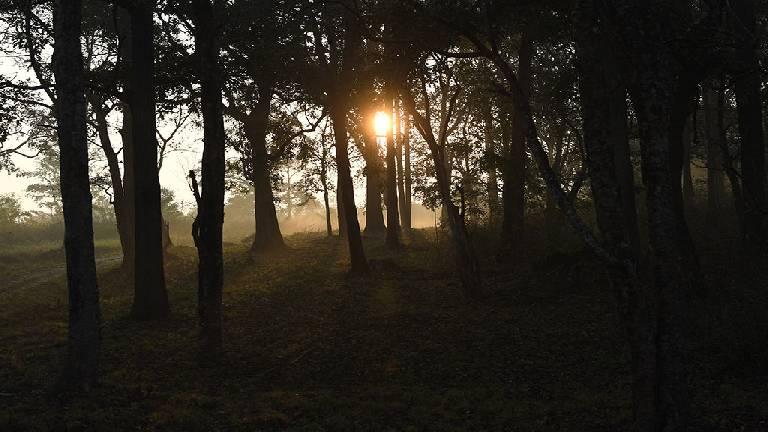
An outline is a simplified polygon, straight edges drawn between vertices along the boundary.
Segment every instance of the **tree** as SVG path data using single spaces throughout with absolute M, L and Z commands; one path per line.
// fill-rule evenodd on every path
M 396 146 L 393 122 L 397 114 L 394 109 L 394 93 L 392 84 L 388 84 L 385 94 L 385 110 L 386 120 L 390 123 L 386 134 L 386 185 L 385 189 L 387 212 L 387 224 L 386 245 L 390 248 L 396 249 L 400 247 L 400 241 L 399 237 L 400 229 L 400 219 L 398 209 L 399 204 L 398 199 L 398 192 L 396 156 Z
M 80 0 L 58 0 L 56 4 L 54 19 L 54 67 L 56 98 L 55 107 L 60 158 L 61 190 L 65 224 L 65 248 L 67 260 L 67 283 L 69 295 L 69 332 L 67 357 L 63 380 L 67 390 L 88 390 L 96 380 L 99 362 L 101 322 L 94 250 L 92 212 L 88 168 L 85 80 L 81 52 L 81 11 L 82 5 Z
M 737 103 L 739 131 L 741 138 L 741 155 L 743 202 L 743 238 L 747 249 L 756 250 L 765 244 L 768 236 L 766 222 L 766 196 L 765 137 L 762 121 L 763 111 L 760 95 L 760 66 L 755 52 L 757 47 L 756 4 L 755 0 L 735 0 L 733 4 L 734 15 L 733 24 L 737 47 L 736 52 L 739 68 L 734 74 L 735 90 Z
M 222 343 L 222 317 L 223 257 L 222 232 L 224 216 L 225 180 L 225 135 L 222 98 L 223 85 L 219 52 L 221 21 L 226 3 L 222 0 L 191 0 L 191 18 L 194 24 L 195 52 L 201 89 L 201 99 L 204 133 L 204 148 L 202 162 L 202 193 L 196 192 L 198 204 L 198 214 L 193 227 L 193 235 L 199 256 L 198 275 L 198 311 L 200 326 L 200 353 L 202 358 L 214 358 L 219 353 Z
M 163 223 L 161 210 L 159 177 L 157 168 L 158 150 L 156 135 L 155 77 L 154 68 L 155 53 L 153 16 L 155 5 L 155 0 L 140 0 L 131 5 L 130 12 L 131 59 L 129 73 L 129 101 L 131 124 L 131 145 L 126 151 L 127 165 L 133 165 L 133 192 L 135 229 L 134 301 L 131 314 L 137 319 L 162 319 L 168 316 L 170 311 L 165 283 L 163 247 Z
M 351 83 L 354 78 L 354 72 L 360 61 L 361 30 L 354 12 L 354 6 L 345 1 L 340 4 L 325 3 L 321 5 L 320 17 L 324 26 L 321 33 L 319 22 L 311 22 L 313 47 L 319 54 L 317 60 L 322 73 L 330 74 L 324 80 L 326 97 L 325 104 L 331 120 L 335 142 L 338 179 L 337 194 L 340 198 L 340 227 L 345 226 L 351 262 L 350 272 L 354 274 L 367 274 L 369 270 L 362 242 L 355 201 L 349 154 L 348 116 L 350 109 Z M 329 47 L 325 47 L 324 39 L 328 41 Z M 325 52 L 330 52 L 327 59 Z
M 14 194 L 0 194 L 0 227 L 7 227 L 12 226 L 19 222 L 21 215 L 22 217 L 21 204 Z

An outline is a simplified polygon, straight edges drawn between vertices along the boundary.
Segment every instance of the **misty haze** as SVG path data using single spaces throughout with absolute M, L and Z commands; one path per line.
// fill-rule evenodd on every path
M 768 0 L 0 0 L 0 432 L 174 431 L 183 432 L 325 431 L 768 432 Z

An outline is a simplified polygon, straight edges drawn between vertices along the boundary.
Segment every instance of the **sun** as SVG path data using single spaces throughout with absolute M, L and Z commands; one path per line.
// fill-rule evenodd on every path
M 381 137 L 385 137 L 388 133 L 391 125 L 389 116 L 384 112 L 380 112 L 382 111 L 376 113 L 374 121 L 374 127 L 376 136 Z

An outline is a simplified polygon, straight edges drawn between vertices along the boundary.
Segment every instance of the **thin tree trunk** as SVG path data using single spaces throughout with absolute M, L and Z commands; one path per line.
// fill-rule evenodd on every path
M 332 122 L 336 145 L 336 157 L 339 180 L 337 194 L 341 197 L 340 224 L 342 220 L 346 226 L 346 235 L 349 245 L 349 250 L 351 262 L 351 274 L 367 274 L 369 270 L 363 247 L 354 196 L 354 188 L 351 173 L 348 151 L 348 137 L 346 125 L 347 119 L 347 110 L 344 103 L 339 100 L 330 102 L 329 112 Z
M 479 263 L 472 244 L 467 233 L 458 209 L 452 202 L 449 172 L 446 168 L 445 161 L 444 147 L 439 144 L 435 136 L 429 119 L 422 115 L 417 110 L 413 96 L 408 88 L 401 88 L 401 95 L 406 108 L 414 120 L 416 128 L 427 143 L 431 154 L 435 169 L 435 174 L 443 207 L 450 230 L 455 252 L 457 267 L 465 295 L 471 298 L 481 296 L 485 293 L 480 274 Z
M 135 294 L 131 315 L 139 319 L 161 319 L 167 317 L 170 311 L 165 284 L 162 238 L 162 222 L 159 179 L 157 165 L 156 118 L 154 78 L 154 65 L 153 14 L 155 1 L 146 1 L 135 5 L 131 10 L 131 25 L 132 55 L 130 71 L 130 103 L 132 123 L 133 148 L 135 165 L 134 189 L 135 208 L 135 245 L 136 249 L 134 278 Z
M 412 182 L 411 149 L 411 125 L 410 114 L 404 111 L 405 121 L 403 135 L 404 161 L 404 168 L 405 206 L 403 209 L 403 218 L 406 222 L 402 226 L 408 231 L 412 229 Z
M 696 117 L 694 113 L 686 122 L 683 134 L 683 159 L 682 182 L 682 190 L 684 206 L 687 212 L 692 212 L 694 200 L 694 190 L 691 169 L 691 157 L 694 138 L 694 129 L 696 126 L 695 119 Z M 693 113 L 699 108 L 695 105 Z
M 200 327 L 200 354 L 202 360 L 215 359 L 220 351 L 222 343 L 222 309 L 223 263 L 222 231 L 224 218 L 225 178 L 225 135 L 222 98 L 222 77 L 220 66 L 218 38 L 219 26 L 215 18 L 216 11 L 209 0 L 192 0 L 193 11 L 192 16 L 195 26 L 195 52 L 199 62 L 198 69 L 201 86 L 201 103 L 204 127 L 202 166 L 202 191 L 200 198 L 197 222 L 197 245 L 199 259 L 198 274 L 198 312 Z
M 405 186 L 403 156 L 403 146 L 404 135 L 402 132 L 402 112 L 399 99 L 395 98 L 394 124 L 395 126 L 395 147 L 397 171 L 398 203 L 399 209 L 400 225 L 406 232 L 410 230 L 409 217 L 407 207 L 407 203 Z
M 493 120 L 492 105 L 493 99 L 488 96 L 483 111 L 485 151 L 493 158 L 488 165 L 488 217 L 489 225 L 495 226 L 498 220 L 499 200 L 499 189 L 496 164 L 494 156 L 496 153 L 496 147 Z
M 325 211 L 326 227 L 327 237 L 333 237 L 333 230 L 331 220 L 331 216 L 329 198 L 328 171 L 328 167 L 327 163 L 328 153 L 325 143 L 325 134 L 322 137 L 321 145 L 323 146 L 322 150 L 321 169 L 321 182 L 323 189 L 323 199 Z
M 61 190 L 65 225 L 65 244 L 68 292 L 69 296 L 69 328 L 67 357 L 63 377 L 63 384 L 68 391 L 89 390 L 97 378 L 101 343 L 100 338 L 101 321 L 94 250 L 92 208 L 88 167 L 88 151 L 86 118 L 85 81 L 81 51 L 81 22 L 82 4 L 80 0 L 57 0 L 54 15 L 54 44 L 53 65 L 56 82 L 56 95 L 55 108 L 60 159 Z
M 386 145 L 386 184 L 385 188 L 387 212 L 387 231 L 385 243 L 387 247 L 395 249 L 400 247 L 399 231 L 400 231 L 398 206 L 397 185 L 397 171 L 395 151 L 394 131 L 391 125 L 387 128 Z M 388 114 L 388 118 L 393 119 L 394 107 L 393 103 L 394 101 L 393 92 L 388 88 L 385 92 L 385 112 Z
M 733 5 L 738 21 L 736 25 L 737 53 L 740 65 L 743 69 L 734 74 L 735 90 L 737 104 L 739 129 L 742 145 L 741 157 L 743 201 L 743 239 L 745 247 L 750 250 L 756 250 L 765 245 L 767 239 L 766 226 L 766 172 L 765 163 L 766 147 L 762 122 L 763 114 L 760 93 L 761 82 L 760 75 L 760 67 L 757 57 L 755 4 L 755 0 L 734 0 Z
M 122 115 L 122 125 L 120 132 L 123 148 L 122 152 L 123 156 L 123 203 L 122 208 L 125 251 L 122 268 L 132 278 L 135 266 L 135 239 L 136 235 L 135 224 L 135 166 L 133 130 L 133 123 L 130 105 L 131 84 L 130 67 L 132 59 L 131 16 L 130 11 L 118 6 L 117 21 L 117 30 L 120 41 L 120 50 L 119 54 L 123 65 L 121 72 L 126 73 L 124 93 L 127 97 L 120 99 L 120 108 Z
M 100 144 L 106 159 L 112 187 L 113 191 L 113 209 L 115 216 L 116 224 L 120 241 L 124 265 L 128 257 L 129 238 L 131 234 L 128 228 L 124 210 L 125 196 L 123 186 L 123 182 L 117 154 L 114 149 L 109 133 L 108 123 L 101 99 L 92 93 L 89 97 L 91 106 L 95 116 L 96 128 Z

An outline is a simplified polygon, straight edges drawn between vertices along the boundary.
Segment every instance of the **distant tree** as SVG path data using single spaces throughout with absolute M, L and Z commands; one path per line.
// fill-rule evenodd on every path
M 43 151 L 36 160 L 36 167 L 32 170 L 25 173 L 25 176 L 35 179 L 37 181 L 27 186 L 27 191 L 34 200 L 43 208 L 47 209 L 51 217 L 60 217 L 62 213 L 61 180 L 60 173 L 60 150 L 54 148 Z
M 13 194 L 0 194 L 0 227 L 7 227 L 12 226 L 18 223 L 22 215 L 21 204 L 17 197 Z

